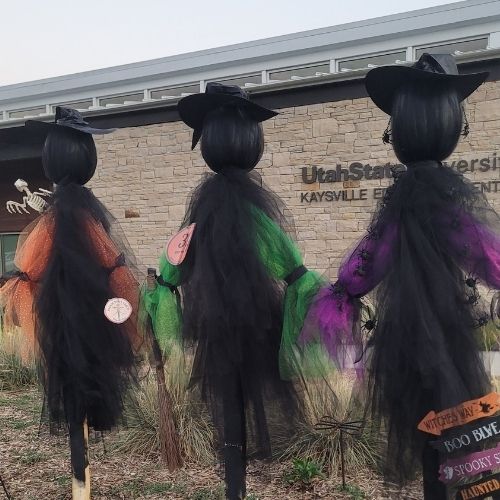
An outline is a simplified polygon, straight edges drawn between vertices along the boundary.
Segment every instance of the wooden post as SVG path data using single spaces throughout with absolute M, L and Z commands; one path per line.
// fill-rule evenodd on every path
M 79 426 L 70 424 L 69 428 L 70 438 L 71 460 L 73 472 L 72 485 L 72 496 L 73 500 L 90 500 L 90 470 L 88 456 L 88 438 L 89 434 L 87 420 L 85 419 L 83 426 Z
M 226 496 L 226 500 L 240 500 L 246 497 L 246 462 L 247 458 L 246 441 L 246 430 L 245 409 L 240 377 L 238 373 L 227 373 L 221 384 L 223 403 L 224 435 L 223 433 L 224 443 L 223 453 L 225 474 Z
M 432 447 L 430 443 L 431 439 L 426 442 L 423 452 L 422 463 L 424 500 L 445 500 L 448 498 L 446 485 L 439 480 L 439 466 L 440 468 L 439 452 Z

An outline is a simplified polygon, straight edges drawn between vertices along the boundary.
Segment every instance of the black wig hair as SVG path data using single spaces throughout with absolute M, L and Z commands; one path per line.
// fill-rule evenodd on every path
M 396 96 L 393 104 L 391 121 L 392 129 L 392 142 L 396 156 L 404 164 L 413 162 L 430 160 L 440 162 L 452 154 L 460 138 L 462 127 L 463 111 L 456 92 L 451 89 L 445 82 L 432 85 L 425 85 L 415 82 L 404 85 Z
M 112 269 L 105 268 L 100 261 L 90 234 L 88 220 L 93 219 L 102 224 L 107 232 L 110 228 L 108 214 L 104 207 L 84 185 L 93 175 L 96 167 L 96 149 L 91 135 L 61 127 L 54 128 L 47 136 L 42 155 L 44 170 L 48 178 L 57 184 L 48 216 L 54 220 L 54 233 L 49 261 L 40 281 L 34 303 L 37 318 L 36 331 L 41 353 L 41 377 L 46 393 L 50 418 L 79 426 L 86 418 L 89 425 L 97 430 L 107 430 L 116 424 L 122 409 L 122 398 L 133 367 L 134 358 L 131 343 L 120 327 L 105 318 L 104 309 L 107 300 L 113 297 L 109 282 Z
M 238 106 L 230 105 L 212 110 L 204 119 L 201 147 L 202 155 L 209 167 L 216 172 L 220 172 L 228 168 L 250 171 L 255 167 L 262 157 L 264 146 L 264 141 L 262 125 L 248 116 L 244 109 Z
M 92 135 L 81 132 L 68 127 L 54 127 L 47 136 L 42 153 L 42 162 L 45 174 L 47 178 L 56 184 L 67 184 L 71 182 L 81 185 L 86 184 L 94 175 L 97 163 L 97 156 L 95 144 Z

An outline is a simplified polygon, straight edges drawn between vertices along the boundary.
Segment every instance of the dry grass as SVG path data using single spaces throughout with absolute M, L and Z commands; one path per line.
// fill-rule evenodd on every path
M 359 421 L 363 420 L 362 409 L 353 403 L 352 399 L 353 387 L 356 382 L 355 376 L 343 375 L 338 372 L 332 372 L 328 379 L 311 385 L 305 395 L 305 407 L 304 418 L 298 435 L 282 456 L 287 459 L 299 458 L 305 460 L 311 460 L 322 465 L 324 471 L 334 477 L 338 477 L 341 461 L 340 429 L 320 430 L 315 425 L 325 416 L 332 417 L 337 421 L 342 422 Z M 346 471 L 352 474 L 370 468 L 377 467 L 379 443 L 374 435 L 361 428 L 359 432 L 352 434 L 344 433 L 344 452 Z
M 485 351 L 489 351 L 493 350 L 496 351 L 500 349 L 500 330 L 493 321 L 489 321 L 486 325 L 481 328 L 477 330 L 477 339 L 479 343 L 481 350 Z
M 188 390 L 189 368 L 179 356 L 168 361 L 167 382 L 174 404 L 175 419 L 181 438 L 183 452 L 188 463 L 185 468 L 173 473 L 167 472 L 159 460 L 157 393 L 155 375 L 149 374 L 143 379 L 140 388 L 128 404 L 126 412 L 127 428 L 107 435 L 105 449 L 95 436 L 90 441 L 93 498 L 97 500 L 169 499 L 176 500 L 219 500 L 223 489 L 213 450 L 213 430 L 205 410 L 192 400 Z M 331 384 L 341 401 L 337 404 L 325 387 L 318 384 L 306 397 L 306 418 L 303 424 L 304 433 L 288 449 L 289 457 L 306 459 L 308 454 L 332 473 L 331 477 L 312 482 L 306 487 L 286 484 L 283 479 L 290 470 L 290 461 L 275 462 L 250 462 L 248 469 L 248 500 L 289 499 L 295 500 L 330 499 L 420 499 L 419 484 L 404 492 L 387 489 L 374 471 L 362 464 L 372 464 L 373 446 L 366 438 L 347 440 L 347 479 L 352 491 L 340 491 L 338 474 L 338 435 L 317 431 L 313 424 L 327 413 L 341 420 L 348 415 L 350 419 L 357 418 L 355 413 L 350 414 L 350 396 L 353 380 L 333 377 Z M 70 496 L 71 477 L 67 437 L 63 431 L 51 437 L 45 426 L 40 436 L 38 430 L 40 418 L 41 396 L 31 385 L 36 382 L 34 366 L 24 367 L 16 357 L 3 351 L 4 342 L 0 347 L 0 367 L 7 367 L 3 381 L 10 389 L 0 386 L 0 472 L 15 500 L 35 500 L 41 496 L 57 500 L 67 500 Z
M 62 432 L 55 436 L 49 435 L 46 427 L 38 437 L 38 429 L 41 401 L 40 394 L 33 389 L 11 392 L 1 392 L 0 400 L 0 473 L 15 500 L 36 500 L 43 498 L 54 500 L 69 500 L 71 496 L 71 474 L 67 436 Z M 114 446 L 122 434 L 114 432 L 106 435 L 106 453 L 101 442 L 91 435 L 90 444 L 90 456 L 93 500 L 203 500 L 220 500 L 221 480 L 214 465 L 206 466 L 191 464 L 172 474 L 162 465 L 157 457 L 117 452 Z M 369 469 L 360 472 L 348 471 L 347 481 L 351 486 L 352 492 L 339 491 L 340 482 L 336 476 L 315 482 L 307 489 L 288 485 L 283 481 L 284 474 L 291 469 L 289 463 L 255 461 L 249 464 L 247 477 L 249 500 L 316 500 L 321 498 L 331 500 L 353 500 L 355 491 L 362 491 L 363 496 L 356 496 L 368 500 L 422 500 L 421 485 L 419 481 L 403 491 L 385 486 L 380 476 Z
M 36 368 L 34 362 L 29 360 L 23 362 L 17 354 L 20 350 L 20 345 L 21 337 L 18 331 L 10 333 L 4 333 L 0 331 L 0 390 L 13 390 L 32 386 L 37 383 L 37 377 Z
M 210 423 L 210 419 L 204 408 L 192 398 L 188 389 L 189 381 L 189 371 L 182 355 L 178 352 L 173 352 L 167 361 L 166 379 L 167 387 L 172 399 L 175 424 L 180 436 L 181 449 L 184 459 L 188 462 L 208 465 L 215 462 L 214 444 L 214 433 Z M 118 450 L 135 453 L 147 456 L 159 454 L 160 445 L 158 434 L 159 418 L 157 386 L 154 374 L 150 372 L 141 382 L 139 388 L 131 393 L 126 406 L 125 415 L 126 429 L 122 432 L 118 445 Z

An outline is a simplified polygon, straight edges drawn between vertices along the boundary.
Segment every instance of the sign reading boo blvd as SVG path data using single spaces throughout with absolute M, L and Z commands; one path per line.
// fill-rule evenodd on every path
M 317 184 L 322 185 L 334 185 L 340 183 L 392 179 L 394 169 L 399 170 L 404 169 L 404 165 L 389 163 L 382 165 L 372 165 L 368 163 L 353 162 L 345 166 L 338 164 L 334 167 L 322 166 L 307 166 L 301 167 L 302 182 L 307 185 Z M 495 193 L 500 192 L 500 158 L 497 158 L 497 153 L 493 153 L 489 156 L 484 158 L 462 159 L 444 162 L 443 165 L 453 169 L 462 174 L 480 172 L 494 174 L 492 180 L 472 182 L 479 191 L 487 193 Z M 330 202 L 336 202 L 375 199 L 379 199 L 383 197 L 386 188 L 380 187 L 375 187 L 370 189 L 337 189 L 310 191 L 301 192 L 300 197 L 301 203 Z
M 464 449 L 470 446 L 500 435 L 500 416 L 496 416 L 485 419 L 483 419 L 463 427 L 452 433 L 448 433 L 443 439 L 430 442 L 433 447 L 442 453 L 452 453 L 458 450 Z

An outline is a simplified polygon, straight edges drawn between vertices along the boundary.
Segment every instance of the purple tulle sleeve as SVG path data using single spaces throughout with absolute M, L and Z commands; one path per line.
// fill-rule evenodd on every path
M 339 271 L 338 283 L 342 285 L 348 295 L 352 297 L 361 297 L 373 290 L 386 274 L 389 267 L 397 233 L 397 225 L 394 223 L 387 225 L 381 235 L 370 233 L 362 240 L 348 258 L 342 265 Z
M 319 342 L 325 347 L 331 357 L 342 368 L 350 366 L 359 357 L 361 345 L 359 333 L 360 298 L 373 290 L 386 274 L 389 268 L 398 232 L 398 224 L 390 223 L 385 225 L 383 230 L 376 233 L 372 231 L 361 241 L 340 268 L 338 281 L 334 284 L 321 289 L 310 308 L 301 334 L 300 341 L 303 346 Z
M 449 228 L 446 237 L 450 250 L 465 271 L 474 276 L 490 287 L 500 290 L 500 236 L 491 228 L 468 213 L 458 210 L 444 216 L 445 227 Z

